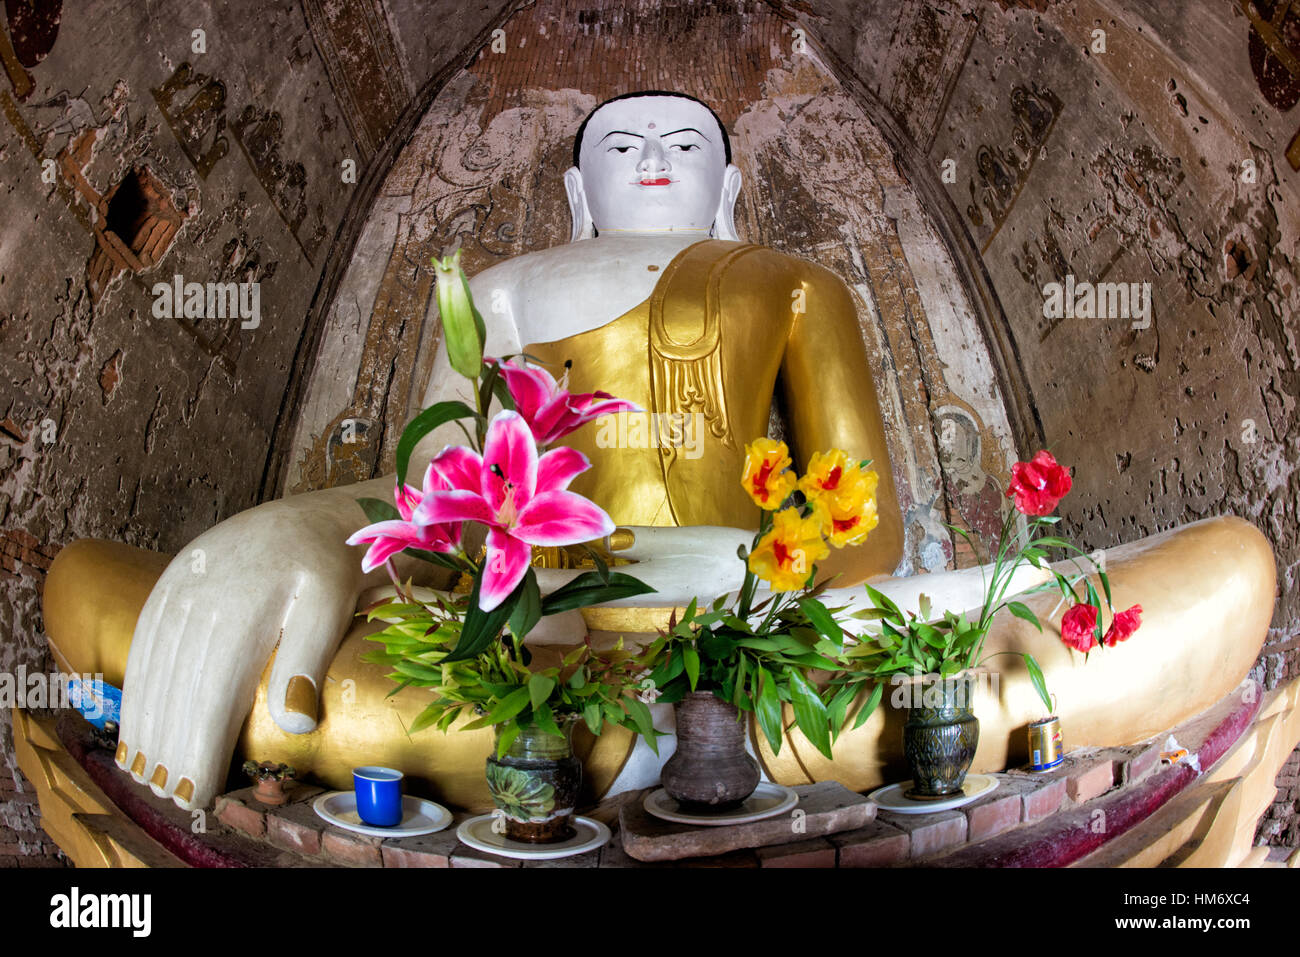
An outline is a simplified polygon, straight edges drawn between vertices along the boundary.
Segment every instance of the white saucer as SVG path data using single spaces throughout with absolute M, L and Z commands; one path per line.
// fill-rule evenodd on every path
M 497 816 L 494 812 L 471 818 L 461 823 L 456 831 L 458 839 L 471 848 L 507 858 L 529 860 L 549 860 L 577 855 L 599 848 L 610 840 L 611 832 L 602 822 L 586 817 L 574 816 L 572 823 L 576 832 L 575 836 L 565 841 L 543 844 L 535 844 L 510 840 L 503 834 L 493 830 L 493 824 Z
M 404 838 L 432 833 L 445 829 L 453 820 L 452 812 L 437 803 L 405 794 L 402 799 L 403 817 L 399 824 L 389 827 L 378 827 L 364 823 L 357 812 L 355 792 L 335 791 L 318 796 L 313 803 L 313 808 L 320 817 L 332 824 L 348 830 L 372 836 L 391 838 Z
M 716 813 L 691 813 L 682 810 L 677 801 L 661 788 L 647 795 L 643 802 L 644 809 L 651 815 L 670 822 L 709 826 L 732 825 L 750 823 L 779 815 L 795 807 L 798 802 L 798 794 L 791 788 L 768 782 L 761 782 L 750 796 L 735 810 Z
M 886 786 L 871 792 L 868 796 L 880 809 L 902 814 L 925 814 L 964 806 L 995 789 L 998 782 L 991 775 L 972 773 L 967 775 L 961 793 L 939 800 L 916 800 L 905 797 L 905 791 L 911 787 L 912 781 L 907 781 Z

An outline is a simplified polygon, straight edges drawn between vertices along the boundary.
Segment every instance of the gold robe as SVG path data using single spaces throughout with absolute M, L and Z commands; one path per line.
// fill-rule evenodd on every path
M 671 260 L 649 299 L 601 327 L 556 341 L 525 346 L 525 352 L 543 361 L 555 375 L 571 360 L 569 387 L 576 394 L 603 390 L 638 404 L 647 412 L 603 417 L 562 440 L 588 456 L 594 465 L 570 486 L 605 509 L 618 525 L 673 526 L 714 525 L 756 529 L 760 513 L 740 484 L 746 444 L 768 434 L 769 412 L 779 379 L 791 434 L 788 438 L 796 471 L 803 472 L 812 453 L 838 447 L 857 459 L 871 459 L 880 479 L 877 491 L 879 523 L 863 544 L 838 551 L 819 568 L 844 586 L 893 572 L 902 556 L 902 522 L 879 409 L 855 304 L 843 282 L 823 268 L 756 245 L 710 239 L 690 246 Z

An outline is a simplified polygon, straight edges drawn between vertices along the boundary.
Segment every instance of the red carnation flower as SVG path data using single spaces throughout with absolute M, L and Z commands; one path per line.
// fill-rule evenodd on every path
M 1015 507 L 1026 516 L 1046 515 L 1054 510 L 1059 502 L 1069 491 L 1072 485 L 1072 480 L 1068 470 L 1058 464 L 1050 453 L 1044 450 L 1038 452 L 1030 462 L 1018 462 L 1012 466 L 1012 478 L 1006 493 L 1008 497 L 1015 495 Z
M 1116 613 L 1103 639 L 1103 644 L 1107 647 L 1113 647 L 1119 642 L 1127 640 L 1140 626 L 1142 609 L 1140 605 L 1135 605 L 1125 611 Z
M 1068 646 L 1085 654 L 1097 645 L 1095 635 L 1095 631 L 1099 610 L 1096 606 L 1080 603 L 1070 608 L 1063 617 L 1061 627 L 1062 641 Z

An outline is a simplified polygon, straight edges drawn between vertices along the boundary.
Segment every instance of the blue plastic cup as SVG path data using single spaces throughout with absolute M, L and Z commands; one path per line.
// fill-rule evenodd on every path
M 365 824 L 380 827 L 391 827 L 397 825 L 403 818 L 401 786 L 403 776 L 402 772 L 385 767 L 368 766 L 355 768 L 353 774 L 358 815 Z

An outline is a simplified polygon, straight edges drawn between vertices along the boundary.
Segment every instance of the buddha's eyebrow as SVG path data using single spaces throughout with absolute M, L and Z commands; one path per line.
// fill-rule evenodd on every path
M 684 132 L 694 132 L 702 138 L 703 138 L 707 141 L 711 142 L 707 137 L 695 128 L 683 128 L 681 129 L 662 134 L 662 136 L 669 136 Z
M 631 133 L 626 131 L 615 130 L 606 134 L 599 142 L 600 142 L 612 135 L 617 135 L 615 134 L 631 136 L 642 139 L 646 138 L 643 135 Z

